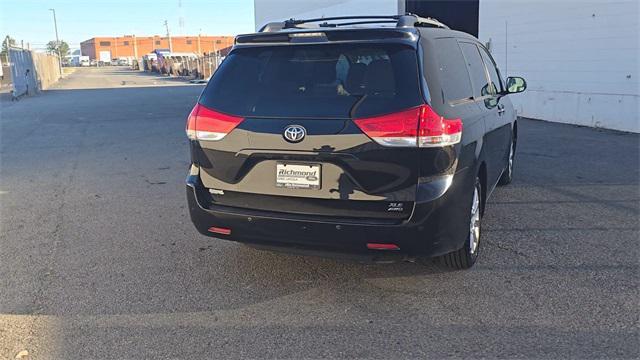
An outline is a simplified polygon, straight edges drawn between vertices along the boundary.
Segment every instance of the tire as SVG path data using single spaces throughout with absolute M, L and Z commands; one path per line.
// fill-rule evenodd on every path
M 469 233 L 465 242 L 462 248 L 439 257 L 437 259 L 440 264 L 447 268 L 457 270 L 469 269 L 474 265 L 478 257 L 480 246 L 481 223 L 482 211 L 482 186 L 479 178 L 476 177 L 472 199 L 471 209 L 468 220 L 469 224 Z
M 513 170 L 515 155 L 515 139 L 512 135 L 512 139 L 510 145 L 510 150 L 509 155 L 506 166 L 497 184 L 501 186 L 507 185 L 511 183 L 513 178 Z

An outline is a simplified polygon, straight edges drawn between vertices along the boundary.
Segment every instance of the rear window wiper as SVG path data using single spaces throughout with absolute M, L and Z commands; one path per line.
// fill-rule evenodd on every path
M 363 101 L 367 98 L 368 94 L 351 94 L 351 96 L 358 97 L 358 98 L 351 107 L 349 112 L 349 116 L 354 119 L 354 115 L 357 109 Z

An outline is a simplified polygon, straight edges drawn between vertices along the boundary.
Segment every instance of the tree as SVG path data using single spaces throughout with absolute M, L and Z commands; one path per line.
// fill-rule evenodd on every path
M 69 51 L 69 46 L 65 41 L 61 40 L 59 42 L 53 41 L 49 41 L 47 44 L 47 52 L 51 53 L 52 54 L 59 54 L 63 57 L 67 55 Z
M 16 42 L 15 39 L 11 38 L 8 34 L 3 40 L 2 45 L 2 51 L 1 53 L 3 56 L 7 54 L 8 52 L 8 47 L 11 46 L 15 46 Z

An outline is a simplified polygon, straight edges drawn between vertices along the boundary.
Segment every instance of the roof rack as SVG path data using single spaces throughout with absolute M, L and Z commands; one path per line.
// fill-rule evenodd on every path
M 356 25 L 363 24 L 384 24 L 395 23 L 397 28 L 426 27 L 435 27 L 449 29 L 449 27 L 437 20 L 432 18 L 424 18 L 410 13 L 403 15 L 393 15 L 383 16 L 379 15 L 369 16 L 351 16 L 329 17 L 306 19 L 290 19 L 283 22 L 272 22 L 265 25 L 260 29 L 260 32 L 277 32 L 286 29 L 307 29 L 325 27 L 335 27 Z M 343 20 L 355 20 L 357 21 L 339 22 L 332 22 Z M 321 24 L 311 24 L 323 21 Z

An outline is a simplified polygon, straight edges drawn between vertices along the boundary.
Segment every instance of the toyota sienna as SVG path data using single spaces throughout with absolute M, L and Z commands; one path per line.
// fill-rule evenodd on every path
M 200 234 L 268 248 L 319 254 L 334 253 L 383 259 L 391 253 L 409 259 L 438 257 L 444 265 L 456 269 L 470 268 L 476 261 L 481 245 L 481 223 L 487 200 L 497 184 L 511 183 L 518 132 L 517 117 L 508 95 L 524 91 L 527 83 L 520 76 L 503 80 L 490 53 L 475 37 L 451 29 L 436 20 L 408 14 L 399 16 L 358 16 L 286 21 L 268 24 L 258 33 L 237 36 L 232 50 L 209 81 L 188 117 L 186 129 L 191 148 L 191 165 L 187 181 L 187 196 L 191 218 Z

